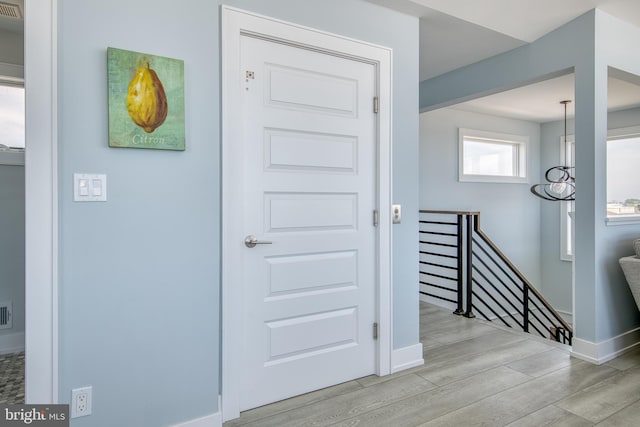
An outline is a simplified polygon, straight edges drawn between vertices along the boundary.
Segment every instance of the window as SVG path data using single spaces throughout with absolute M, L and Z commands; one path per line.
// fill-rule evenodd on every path
M 617 223 L 640 222 L 640 169 L 638 165 L 640 161 L 640 127 L 616 129 L 610 132 L 607 142 L 607 201 L 606 210 L 608 223 Z
M 560 201 L 560 241 L 560 259 L 566 261 L 573 261 L 572 220 L 571 215 L 575 209 L 575 201 Z M 575 152 L 575 139 L 574 135 L 567 135 L 567 145 L 564 144 L 564 137 L 561 137 L 560 142 L 561 149 L 560 164 L 572 167 L 574 166 Z
M 0 164 L 5 165 L 24 165 L 25 132 L 25 100 L 24 87 L 4 83 L 0 75 Z
M 24 120 L 25 110 L 24 87 L 5 85 L 0 84 L 0 144 L 6 147 L 15 148 L 25 148 L 25 118 Z
M 459 181 L 482 182 L 523 183 L 527 183 L 526 152 L 529 137 L 524 136 L 512 135 L 459 128 Z

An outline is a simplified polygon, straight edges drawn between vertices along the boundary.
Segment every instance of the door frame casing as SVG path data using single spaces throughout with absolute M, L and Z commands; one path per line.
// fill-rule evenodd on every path
M 25 152 L 25 397 L 26 403 L 58 403 L 58 393 L 58 110 L 57 106 L 58 98 L 57 72 L 58 62 L 57 34 L 58 0 L 42 3 L 29 0 L 25 2 L 25 24 L 24 28 L 25 58 L 24 76 L 26 105 L 25 112 L 26 145 Z
M 392 291 L 391 268 L 392 263 L 391 194 L 392 135 L 391 131 L 392 49 L 267 17 L 228 6 L 222 6 L 222 217 L 222 272 L 221 276 L 222 296 L 222 415 L 224 421 L 237 418 L 239 414 L 240 379 L 243 329 L 242 308 L 242 261 L 244 246 L 238 237 L 231 235 L 230 230 L 238 230 L 242 225 L 242 195 L 238 190 L 243 184 L 243 147 L 240 143 L 242 135 L 242 108 L 239 96 L 241 65 L 240 37 L 244 34 L 373 64 L 376 68 L 376 77 L 379 108 L 376 119 L 377 133 L 376 197 L 379 214 L 379 224 L 376 230 L 376 245 L 377 264 L 371 267 L 376 269 L 376 316 L 379 327 L 377 346 L 376 375 L 388 375 L 391 371 L 392 331 Z

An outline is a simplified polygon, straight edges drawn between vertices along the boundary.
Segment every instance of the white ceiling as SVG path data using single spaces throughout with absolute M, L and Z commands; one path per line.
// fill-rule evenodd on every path
M 408 0 L 367 0 L 420 18 L 420 81 L 425 80 L 510 50 L 535 40 L 596 7 L 618 18 L 640 27 L 640 0 Z M 565 111 L 559 102 L 564 99 L 573 100 L 574 83 L 572 74 L 460 104 L 455 108 L 541 122 L 561 119 Z M 615 74 L 609 78 L 609 108 L 613 110 L 640 106 L 640 80 Z M 568 114 L 574 115 L 571 107 Z
M 456 109 L 538 122 L 545 122 L 557 120 L 563 117 L 564 108 L 559 102 L 563 100 L 574 100 L 574 74 L 569 74 L 560 77 L 462 103 L 452 107 Z M 610 76 L 608 80 L 608 110 L 612 111 L 640 106 L 640 86 L 621 79 Z M 574 104 L 570 103 L 567 109 L 568 117 L 574 117 Z

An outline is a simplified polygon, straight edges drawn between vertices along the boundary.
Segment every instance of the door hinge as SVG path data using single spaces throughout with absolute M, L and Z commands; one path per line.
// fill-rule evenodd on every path
M 374 322 L 373 327 L 373 339 L 376 340 L 378 339 L 378 323 L 376 322 Z
M 376 95 L 373 100 L 373 112 L 377 114 L 379 111 L 379 99 Z
M 377 209 L 374 209 L 373 212 L 373 226 L 376 227 L 379 225 L 379 213 Z

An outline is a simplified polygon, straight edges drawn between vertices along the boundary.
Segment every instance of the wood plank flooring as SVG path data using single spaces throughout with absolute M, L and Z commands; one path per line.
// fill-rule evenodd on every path
M 392 427 L 437 426 L 537 427 L 542 426 L 640 426 L 640 348 L 599 367 L 570 357 L 567 347 L 495 326 L 488 322 L 456 316 L 441 308 L 421 303 L 421 321 L 420 338 L 424 347 L 425 365 L 384 377 L 370 376 L 244 412 L 240 418 L 225 423 L 224 427 L 289 426 Z

